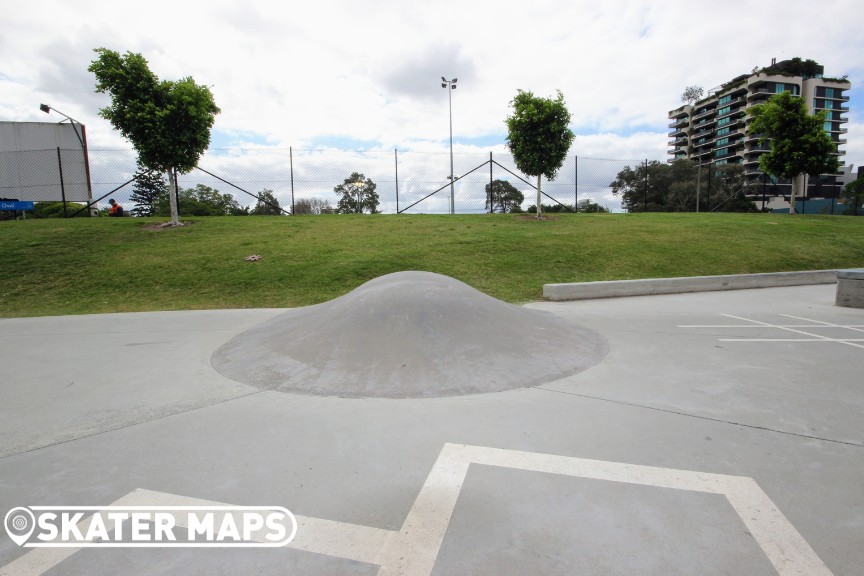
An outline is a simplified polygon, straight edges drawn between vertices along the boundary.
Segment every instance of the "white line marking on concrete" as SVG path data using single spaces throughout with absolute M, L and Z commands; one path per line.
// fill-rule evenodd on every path
M 806 324 L 773 324 L 769 326 L 780 328 L 817 328 L 828 327 L 845 328 L 853 330 L 864 331 L 864 326 L 852 325 L 841 325 L 826 323 L 815 324 L 816 320 L 814 323 Z M 762 328 L 766 327 L 762 325 L 748 324 L 719 324 L 717 325 L 677 325 L 677 328 Z
M 767 328 L 783 330 L 803 335 L 810 338 L 721 338 L 717 341 L 728 342 L 827 342 L 843 344 L 859 348 L 864 348 L 864 344 L 860 344 L 864 339 L 854 338 L 833 338 L 801 330 L 798 328 L 838 328 L 864 332 L 864 327 L 857 325 L 842 325 L 803 318 L 784 314 L 779 315 L 809 323 L 807 324 L 773 324 L 728 314 L 721 314 L 726 317 L 747 322 L 750 324 L 700 325 L 677 325 L 678 328 L 724 329 L 729 328 L 739 329 L 758 328 Z
M 779 314 L 782 316 L 798 320 L 801 320 L 829 327 L 849 329 L 855 331 L 864 332 L 864 326 L 860 325 L 843 325 L 821 321 L 808 319 L 790 315 L 786 314 Z
M 756 323 L 765 326 L 779 329 L 801 334 L 809 337 L 830 340 L 832 339 L 813 333 L 791 328 L 787 328 L 780 325 L 775 325 L 754 320 L 727 314 L 722 314 L 725 316 L 736 319 Z M 833 340 L 839 343 L 860 348 L 864 348 L 864 345 L 854 343 L 841 340 Z
M 747 339 L 743 338 L 721 338 L 717 341 L 726 342 L 836 342 L 840 343 L 859 342 L 864 342 L 864 339 L 846 339 L 824 338 L 751 338 Z
M 308 517 L 296 516 L 300 527 L 295 538 L 288 546 L 297 549 L 379 565 L 379 576 L 427 576 L 431 573 L 471 463 L 576 477 L 724 495 L 728 500 L 780 576 L 833 576 L 828 568 L 754 480 L 744 477 L 595 460 L 572 457 L 447 443 L 442 449 L 399 532 Z M 41 548 L 29 552 L 0 569 L 2 576 L 40 576 L 78 550 Z M 225 505 L 220 503 L 139 489 L 118 500 L 114 505 Z

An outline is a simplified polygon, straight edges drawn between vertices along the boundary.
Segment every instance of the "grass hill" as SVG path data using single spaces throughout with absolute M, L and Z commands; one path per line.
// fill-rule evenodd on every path
M 254 217 L 217 217 L 188 219 L 189 226 L 173 229 L 154 229 L 161 220 L 140 218 L 76 218 L 0 222 L 0 317 L 137 311 L 259 307 L 296 307 L 325 301 L 345 293 L 374 277 L 401 270 L 423 270 L 450 275 L 492 296 L 515 303 L 541 299 L 543 283 L 864 267 L 864 218 L 751 214 L 561 214 L 542 222 L 520 215 L 417 215 Z M 247 262 L 245 256 L 260 254 L 261 261 Z

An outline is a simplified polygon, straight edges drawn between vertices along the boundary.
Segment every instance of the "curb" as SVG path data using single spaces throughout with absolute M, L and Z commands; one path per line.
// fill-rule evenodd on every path
M 764 288 L 837 283 L 838 270 L 811 271 L 688 277 L 570 283 L 545 284 L 543 288 L 543 299 L 553 301 L 560 301 L 649 295 Z

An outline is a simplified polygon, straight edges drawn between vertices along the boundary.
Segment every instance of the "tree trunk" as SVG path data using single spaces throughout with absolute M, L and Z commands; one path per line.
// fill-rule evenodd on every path
M 177 186 L 176 175 L 173 169 L 168 170 L 169 184 L 169 202 L 171 217 L 171 221 L 170 223 L 173 227 L 179 225 L 179 216 L 177 202 Z
M 789 215 L 796 214 L 796 200 L 798 184 L 800 175 L 791 178 L 790 199 L 790 204 Z
M 543 218 L 542 205 L 541 183 L 542 175 L 538 175 L 537 178 L 537 218 L 538 220 Z
M 790 197 L 790 214 L 797 214 L 796 201 L 799 194 L 803 195 L 806 194 L 807 178 L 806 174 L 802 173 L 792 179 L 792 183 Z

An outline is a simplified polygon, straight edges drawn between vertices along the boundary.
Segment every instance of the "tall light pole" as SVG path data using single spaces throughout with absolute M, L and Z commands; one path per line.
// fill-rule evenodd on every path
M 453 152 L 453 141 L 452 118 L 452 90 L 457 89 L 457 78 L 448 81 L 445 77 L 442 77 L 442 88 L 448 89 L 449 111 L 450 141 L 450 175 L 449 175 L 451 194 L 451 214 L 455 214 L 455 200 L 454 183 L 455 177 L 454 173 Z
M 66 118 L 70 122 L 82 148 L 82 152 L 84 157 L 85 173 L 87 184 L 88 199 L 92 200 L 92 194 L 88 152 L 87 150 L 85 126 L 80 122 L 60 111 L 42 102 L 39 109 L 49 115 L 52 110 Z M 80 133 L 76 126 L 80 126 Z M 63 123 L 64 121 L 59 122 Z
M 354 186 L 357 191 L 357 214 L 363 214 L 362 201 L 362 196 L 365 183 L 362 179 L 358 178 L 352 182 Z

